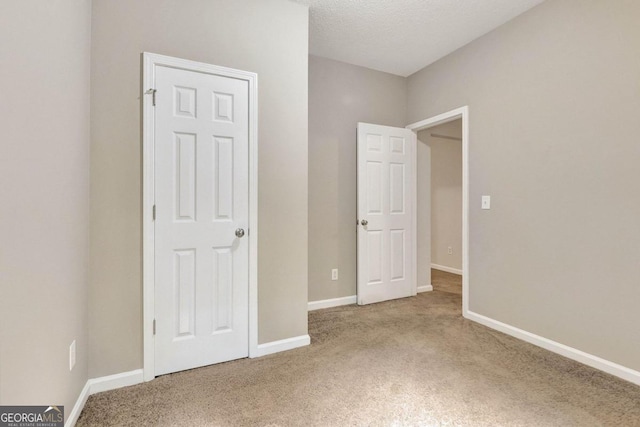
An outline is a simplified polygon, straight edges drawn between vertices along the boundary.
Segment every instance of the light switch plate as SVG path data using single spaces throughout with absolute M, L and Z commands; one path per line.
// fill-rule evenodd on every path
M 491 197 L 488 195 L 483 195 L 482 198 L 481 209 L 486 210 L 492 209 L 491 208 Z
M 73 340 L 69 348 L 69 370 L 72 371 L 76 363 L 76 340 Z

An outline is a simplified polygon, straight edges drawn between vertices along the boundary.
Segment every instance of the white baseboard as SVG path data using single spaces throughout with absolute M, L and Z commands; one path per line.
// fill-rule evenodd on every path
M 300 347 L 306 346 L 310 344 L 310 337 L 308 334 L 303 336 L 294 337 L 282 340 L 262 344 L 258 344 L 256 353 L 249 356 L 252 358 L 259 357 L 283 351 L 294 349 Z
M 143 369 L 138 369 L 132 371 L 101 377 L 88 380 L 80 394 L 74 406 L 65 423 L 65 427 L 74 427 L 89 396 L 93 394 L 138 384 L 143 383 Z M 256 354 L 250 356 L 253 358 L 305 346 L 310 344 L 310 335 L 304 335 L 277 341 L 258 345 Z
M 87 400 L 90 395 L 90 383 L 91 382 L 87 381 L 80 394 L 72 410 L 68 415 L 65 423 L 65 427 L 74 427 L 85 405 Z
M 312 311 L 321 309 L 334 307 L 353 304 L 357 303 L 357 298 L 356 294 L 351 296 L 344 297 L 322 300 L 308 302 L 308 311 Z
M 106 376 L 88 380 L 90 387 L 90 394 L 92 394 L 124 387 L 139 384 L 143 382 L 143 369 L 138 369 L 132 371 Z
M 138 384 L 143 382 L 143 370 L 139 369 L 131 371 L 102 377 L 90 379 L 86 383 L 65 423 L 65 427 L 74 427 L 84 407 L 89 396 L 96 393 L 133 385 Z
M 449 267 L 432 263 L 430 268 L 458 275 L 463 275 L 463 271 L 462 270 Z
M 605 372 L 640 386 L 640 372 L 582 351 L 551 340 L 534 334 L 471 311 L 467 311 L 465 317 L 471 320 L 514 337 L 576 361 L 586 365 Z
M 466 311 L 464 316 L 468 319 L 563 356 L 620 378 L 640 386 L 640 372 L 540 336 L 534 334 L 471 311 Z M 139 369 L 122 373 L 88 380 L 81 392 L 71 412 L 68 416 L 64 427 L 74 427 L 89 396 L 96 393 L 142 383 L 143 379 L 143 370 Z M 310 335 L 304 335 L 258 345 L 256 354 L 250 356 L 253 358 L 301 347 L 310 344 Z M 432 291 L 432 285 L 418 287 L 418 292 Z M 345 298 L 351 298 L 354 304 L 356 296 Z M 318 304 L 324 301 L 317 301 Z
M 417 293 L 428 292 L 433 291 L 433 286 L 431 285 L 426 285 L 422 286 L 418 286 L 417 289 Z

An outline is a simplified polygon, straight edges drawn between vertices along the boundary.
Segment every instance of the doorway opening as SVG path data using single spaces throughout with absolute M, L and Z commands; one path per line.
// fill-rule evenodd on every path
M 432 290 L 431 267 L 435 268 L 435 273 L 441 281 L 449 282 L 448 286 L 455 282 L 456 276 L 444 277 L 450 274 L 462 274 L 462 316 L 467 317 L 469 305 L 469 162 L 468 153 L 469 140 L 468 119 L 468 107 L 465 106 L 406 126 L 418 134 L 414 168 L 416 180 L 416 190 L 414 210 L 416 257 L 420 256 L 420 260 L 415 262 L 418 291 Z M 435 171 L 419 166 L 419 162 L 444 161 L 454 161 L 457 156 L 458 165 L 438 165 Z M 431 179 L 438 180 L 437 184 L 442 186 L 437 195 L 431 194 Z M 459 172 L 461 156 L 461 176 L 455 180 L 456 168 Z M 431 203 L 438 203 L 437 209 L 432 210 Z M 438 155 L 438 159 L 432 159 L 431 154 Z M 431 231 L 438 228 L 437 236 Z M 431 141 L 431 148 L 425 145 Z M 417 217 L 420 209 L 421 216 Z

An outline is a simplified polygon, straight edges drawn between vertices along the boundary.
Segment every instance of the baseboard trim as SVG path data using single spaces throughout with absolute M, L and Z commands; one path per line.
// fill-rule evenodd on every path
M 640 386 L 640 372 L 599 357 L 523 330 L 472 311 L 467 311 L 464 316 L 468 319 L 563 356 L 620 378 Z M 127 372 L 91 379 L 87 381 L 65 423 L 65 427 L 74 427 L 90 395 L 101 392 L 138 384 L 143 382 L 143 370 L 139 369 Z M 256 354 L 250 357 L 258 357 L 305 346 L 310 344 L 310 336 L 305 334 L 300 336 L 258 345 Z M 355 296 L 330 300 L 318 301 L 308 303 L 322 303 L 326 301 L 342 300 L 349 298 L 354 301 L 346 304 L 356 303 Z M 418 287 L 418 292 L 424 292 L 432 290 L 432 285 Z
M 454 268 L 432 263 L 430 268 L 458 275 L 463 275 L 463 271 L 459 269 Z
M 143 382 L 143 370 L 139 369 L 131 371 L 92 379 L 87 381 L 65 423 L 65 427 L 74 427 L 84 407 L 89 396 L 101 392 L 138 384 Z
M 344 297 L 322 300 L 308 302 L 308 311 L 312 311 L 322 309 L 334 307 L 346 305 L 356 304 L 357 300 L 356 294 L 351 296 Z
M 92 379 L 87 381 L 65 423 L 65 427 L 74 427 L 90 395 L 142 383 L 144 380 L 143 373 L 143 369 L 139 369 L 131 371 Z M 259 357 L 308 345 L 311 343 L 309 334 L 300 336 L 258 345 L 256 354 L 250 357 Z
M 258 345 L 256 353 L 250 356 L 252 358 L 259 357 L 275 353 L 289 350 L 309 345 L 310 343 L 310 337 L 307 333 L 307 335 L 303 335 L 286 339 L 271 342 Z
M 80 394 L 72 410 L 69 414 L 65 423 L 65 427 L 74 427 L 90 395 L 90 383 L 91 382 L 87 381 Z
M 138 384 L 143 383 L 143 370 L 140 369 L 117 374 L 101 377 L 89 380 L 91 384 L 90 394 L 93 394 L 106 391 Z
M 488 317 L 476 313 L 471 311 L 467 311 L 465 317 L 471 320 L 519 339 L 535 345 L 568 358 L 615 376 L 640 386 L 640 372 L 588 353 L 531 333 Z
M 431 285 L 427 285 L 423 286 L 418 286 L 417 289 L 417 293 L 428 292 L 433 291 L 433 286 Z

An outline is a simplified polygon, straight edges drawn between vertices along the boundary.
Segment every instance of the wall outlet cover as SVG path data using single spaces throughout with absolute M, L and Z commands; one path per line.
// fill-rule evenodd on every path
M 483 195 L 482 198 L 481 209 L 486 210 L 492 209 L 491 208 L 491 197 L 488 195 Z
M 69 367 L 70 371 L 72 371 L 76 363 L 76 339 L 75 341 L 74 339 L 69 348 Z

